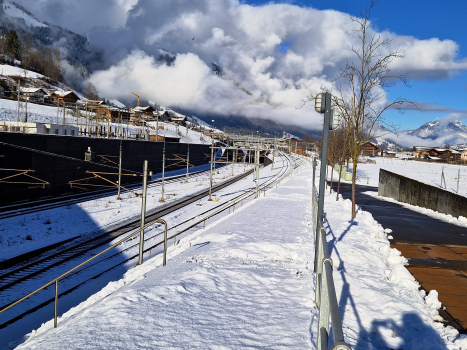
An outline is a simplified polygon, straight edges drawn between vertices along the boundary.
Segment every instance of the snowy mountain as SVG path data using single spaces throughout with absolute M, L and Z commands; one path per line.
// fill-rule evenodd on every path
M 13 1 L 0 0 L 0 35 L 4 35 L 10 30 L 15 30 L 20 38 L 24 35 L 30 36 L 33 47 L 40 51 L 42 47 L 58 48 L 61 52 L 62 56 L 61 58 L 66 60 L 66 64 L 62 67 L 65 78 L 68 83 L 80 82 L 87 77 L 90 71 L 101 64 L 102 60 L 101 53 L 91 50 L 89 43 L 86 37 L 55 25 L 45 23 L 40 21 L 31 14 L 27 9 Z
M 435 142 L 440 145 L 451 144 L 449 145 L 458 144 L 465 144 L 467 141 L 467 126 L 460 121 L 455 120 L 455 121 L 440 119 L 437 118 L 436 120 L 423 124 L 420 128 L 410 131 L 406 132 L 407 135 L 416 136 L 422 139 L 426 140 L 430 140 L 437 141 Z

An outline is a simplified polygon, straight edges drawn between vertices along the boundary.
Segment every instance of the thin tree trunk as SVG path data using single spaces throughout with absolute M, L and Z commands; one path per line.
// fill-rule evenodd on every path
M 330 195 L 332 193 L 332 189 L 333 175 L 333 171 L 334 167 L 332 164 L 331 168 L 331 172 L 330 187 L 330 193 L 329 191 Z
M 340 166 L 339 174 L 338 185 L 337 190 L 336 201 L 338 201 L 339 197 L 340 185 L 341 181 L 342 167 L 342 163 Z
M 355 160 L 353 163 L 353 168 L 352 175 L 353 173 L 352 180 L 352 218 L 355 218 L 356 216 L 356 198 L 355 194 L 356 190 L 356 170 L 357 168 Z

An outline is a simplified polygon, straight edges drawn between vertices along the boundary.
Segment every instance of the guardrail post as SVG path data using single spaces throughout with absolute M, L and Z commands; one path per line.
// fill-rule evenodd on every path
M 142 229 L 145 225 L 146 201 L 147 191 L 147 179 L 148 161 L 146 160 L 144 161 L 143 172 L 143 182 L 142 199 L 141 220 L 141 227 Z M 143 262 L 144 239 L 144 231 L 143 229 L 140 233 L 139 255 L 138 265 L 141 265 Z
M 57 278 L 55 285 L 55 301 L 54 318 L 54 328 L 57 328 L 58 309 L 58 285 L 59 281 Z
M 163 266 L 166 266 L 167 248 L 167 224 L 164 220 L 164 226 L 165 224 L 164 231 L 164 251 L 163 262 Z

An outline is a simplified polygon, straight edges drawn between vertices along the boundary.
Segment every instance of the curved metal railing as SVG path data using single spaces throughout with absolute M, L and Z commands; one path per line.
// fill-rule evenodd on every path
M 326 230 L 323 226 L 323 218 L 318 218 L 318 209 L 317 211 L 318 201 L 317 191 L 313 183 L 312 195 L 313 209 L 313 223 L 320 228 L 314 232 L 318 232 L 315 236 L 315 259 L 314 263 L 316 276 L 315 301 L 319 310 L 318 329 L 318 339 L 317 350 L 327 350 L 329 345 L 329 334 L 331 324 L 332 328 L 334 342 L 331 349 L 334 350 L 351 350 L 350 345 L 345 342 L 340 314 L 332 272 L 333 270 L 333 264 L 329 253 L 329 249 L 326 237 Z
M 92 257 L 83 262 L 71 269 L 39 288 L 20 299 L 10 304 L 6 307 L 0 311 L 2 313 L 8 310 L 24 301 L 40 291 L 54 284 L 55 284 L 55 297 L 54 320 L 54 327 L 57 328 L 58 306 L 58 288 L 60 279 L 61 279 L 90 262 L 91 261 L 104 254 L 110 250 L 116 247 L 148 228 L 157 223 L 164 224 L 165 228 L 164 233 L 164 247 L 163 266 L 167 265 L 166 264 L 167 246 L 167 222 L 162 219 L 157 219 L 152 221 L 143 227 L 124 238 Z

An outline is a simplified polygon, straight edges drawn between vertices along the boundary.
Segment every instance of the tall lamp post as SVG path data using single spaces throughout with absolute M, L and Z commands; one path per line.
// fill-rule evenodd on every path
M 315 100 L 315 110 L 319 113 L 324 114 L 323 136 L 321 156 L 320 178 L 319 187 L 318 209 L 317 214 L 317 220 L 322 220 L 323 216 L 324 196 L 324 190 L 326 178 L 327 157 L 328 149 L 328 142 L 329 130 L 333 130 L 339 128 L 340 116 L 339 111 L 331 109 L 331 94 L 328 92 L 318 94 Z M 320 226 L 317 221 L 316 226 L 316 237 L 319 234 Z

